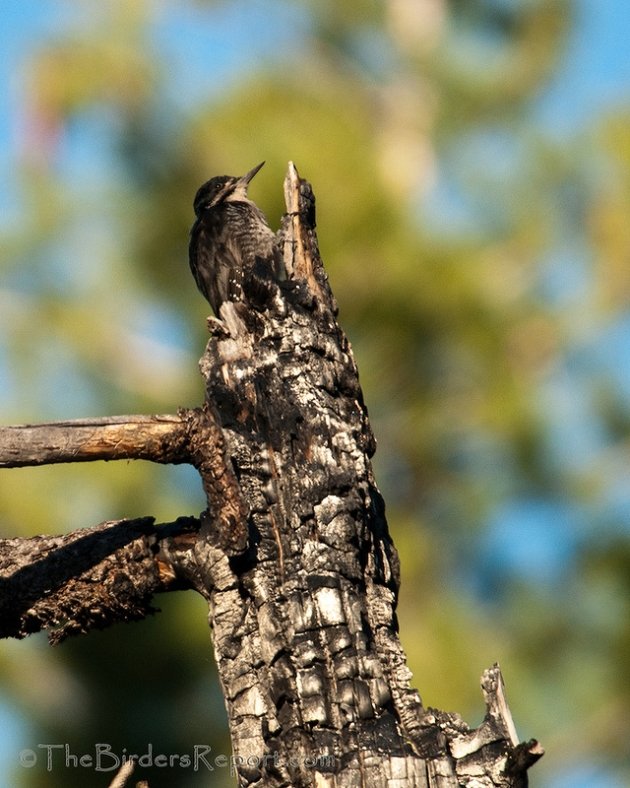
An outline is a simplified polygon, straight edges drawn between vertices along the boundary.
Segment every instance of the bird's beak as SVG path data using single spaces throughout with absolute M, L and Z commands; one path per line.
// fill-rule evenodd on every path
M 265 160 L 258 165 L 252 169 L 239 179 L 236 186 L 244 187 L 246 188 L 249 183 L 263 166 L 265 164 Z

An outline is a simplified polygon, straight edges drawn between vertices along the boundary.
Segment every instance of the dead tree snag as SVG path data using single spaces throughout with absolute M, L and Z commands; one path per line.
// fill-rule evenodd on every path
M 311 189 L 290 164 L 285 186 L 287 210 L 278 237 L 288 275 L 261 311 L 227 301 L 209 322 L 210 338 L 199 367 L 205 380 L 204 406 L 168 416 L 92 420 L 0 429 L 0 464 L 6 467 L 46 463 L 128 458 L 195 465 L 201 475 L 208 505 L 203 515 L 156 527 L 151 518 L 111 523 L 63 537 L 5 540 L 2 545 L 0 625 L 3 636 L 19 637 L 40 628 L 51 629 L 53 639 L 147 614 L 155 591 L 195 589 L 208 601 L 214 646 L 241 786 L 525 786 L 527 769 L 543 752 L 535 741 L 518 745 L 497 665 L 485 671 L 482 681 L 487 710 L 483 723 L 472 731 L 457 715 L 424 708 L 411 680 L 397 632 L 398 558 L 388 532 L 384 505 L 369 463 L 375 447 L 350 345 L 337 322 L 337 309 L 319 254 L 315 230 L 315 204 Z M 45 563 L 48 583 L 36 582 Z

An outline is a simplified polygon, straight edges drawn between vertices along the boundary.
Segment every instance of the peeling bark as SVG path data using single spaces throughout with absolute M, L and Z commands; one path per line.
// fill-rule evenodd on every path
M 200 473 L 209 506 L 199 520 L 186 519 L 156 527 L 151 518 L 106 524 L 66 536 L 3 541 L 0 550 L 0 635 L 19 637 L 41 628 L 53 628 L 52 640 L 151 613 L 150 598 L 157 591 L 193 588 L 208 600 L 216 660 L 227 709 L 240 786 L 425 786 L 438 787 L 526 786 L 526 771 L 543 753 L 536 741 L 519 745 L 496 664 L 481 677 L 487 716 L 473 731 L 457 715 L 425 708 L 415 689 L 398 636 L 396 611 L 400 567 L 370 463 L 375 447 L 350 345 L 337 322 L 337 308 L 320 258 L 315 231 L 315 201 L 310 187 L 290 164 L 285 186 L 287 210 L 278 238 L 289 280 L 273 286 L 264 311 L 239 302 L 222 305 L 219 319 L 209 318 L 210 339 L 199 367 L 205 380 L 205 405 L 173 416 L 127 417 L 0 429 L 0 465 L 7 467 L 40 463 L 130 458 L 192 463 Z

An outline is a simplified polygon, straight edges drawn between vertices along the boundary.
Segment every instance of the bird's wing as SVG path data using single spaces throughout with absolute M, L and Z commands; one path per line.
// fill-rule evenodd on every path
M 242 265 L 240 259 L 231 245 L 222 243 L 218 244 L 210 241 L 203 223 L 199 221 L 192 227 L 189 246 L 189 260 L 191 271 L 199 290 L 209 302 L 218 317 L 221 304 L 226 300 L 235 301 L 242 299 Z

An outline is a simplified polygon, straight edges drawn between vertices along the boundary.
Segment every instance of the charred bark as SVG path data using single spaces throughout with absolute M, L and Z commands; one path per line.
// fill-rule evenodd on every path
M 49 641 L 56 645 L 68 636 L 106 627 L 116 622 L 138 620 L 155 611 L 151 604 L 153 594 L 187 587 L 173 570 L 181 553 L 186 555 L 199 527 L 199 521 L 194 518 L 180 518 L 173 523 L 156 525 L 150 516 L 134 520 L 111 521 L 60 536 L 40 536 L 0 540 L 0 637 L 20 638 L 41 630 L 49 630 Z
M 148 520 L 102 525 L 95 531 L 30 545 L 55 569 L 53 590 L 20 582 L 20 574 L 38 570 L 19 540 L 7 540 L 4 548 L 13 551 L 14 573 L 3 570 L 3 582 L 13 582 L 10 600 L 0 612 L 5 635 L 20 636 L 39 627 L 61 627 L 59 637 L 118 619 L 136 618 L 149 612 L 154 591 L 193 587 L 208 601 L 215 650 L 241 786 L 525 786 L 527 768 L 543 753 L 535 741 L 519 745 L 505 698 L 499 666 L 488 669 L 481 680 L 487 711 L 483 724 L 472 731 L 457 715 L 424 708 L 411 680 L 399 639 L 396 611 L 400 569 L 370 462 L 375 446 L 349 342 L 337 323 L 337 309 L 319 254 L 315 230 L 315 201 L 310 187 L 290 164 L 285 186 L 287 210 L 278 238 L 289 280 L 272 286 L 264 308 L 227 302 L 209 323 L 211 337 L 199 366 L 206 382 L 204 407 L 173 416 L 137 417 L 54 425 L 56 436 L 23 427 L 30 445 L 21 452 L 17 427 L 0 431 L 0 465 L 135 457 L 160 462 L 191 462 L 200 472 L 209 505 L 198 524 L 186 520 L 161 529 Z M 90 598 L 104 612 L 88 623 L 82 617 L 60 624 L 69 606 L 54 595 L 66 588 L 75 607 Z M 126 579 L 121 588 L 113 581 L 116 567 Z M 81 540 L 96 540 L 90 549 L 82 553 Z
M 207 486 L 213 519 L 202 526 L 196 551 L 213 624 L 215 651 L 226 702 L 241 785 L 309 786 L 314 785 L 411 785 L 456 786 L 482 777 L 488 785 L 522 785 L 524 770 L 508 775 L 507 763 L 517 763 L 516 739 L 503 694 L 497 667 L 486 673 L 488 715 L 483 727 L 473 732 L 455 715 L 424 709 L 414 688 L 397 633 L 396 606 L 399 583 L 398 558 L 388 532 L 383 501 L 375 483 L 370 462 L 375 446 L 350 346 L 336 319 L 337 309 L 318 252 L 313 194 L 291 166 L 286 183 L 287 211 L 279 237 L 292 287 L 280 287 L 265 313 L 250 314 L 242 304 L 224 304 L 220 321 L 210 321 L 211 337 L 200 365 L 206 381 L 206 408 L 212 424 L 220 426 L 226 471 L 238 480 L 232 497 L 215 497 Z M 247 538 L 230 542 L 232 532 L 223 530 L 225 501 L 232 508 L 246 511 Z M 534 757 L 533 745 L 518 751 Z

